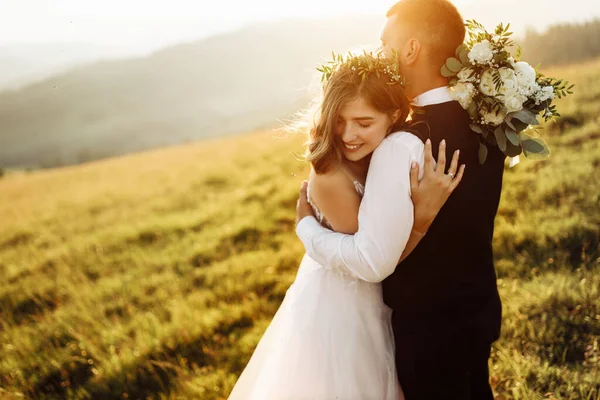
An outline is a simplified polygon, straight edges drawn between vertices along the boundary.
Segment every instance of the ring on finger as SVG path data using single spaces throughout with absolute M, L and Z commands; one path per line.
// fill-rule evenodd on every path
M 452 180 L 454 178 L 455 174 L 451 172 L 449 172 L 448 175 Z

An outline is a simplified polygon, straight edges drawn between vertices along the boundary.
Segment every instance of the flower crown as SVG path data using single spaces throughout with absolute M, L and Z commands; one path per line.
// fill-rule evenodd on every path
M 399 71 L 398 58 L 394 50 L 390 59 L 386 57 L 380 52 L 375 53 L 364 50 L 362 54 L 354 54 L 350 51 L 345 55 L 332 53 L 333 60 L 316 69 L 322 73 L 321 82 L 328 81 L 334 73 L 344 68 L 348 68 L 360 75 L 364 81 L 369 74 L 374 73 L 379 77 L 384 74 L 390 78 L 388 84 L 397 84 L 404 85 L 405 81 Z

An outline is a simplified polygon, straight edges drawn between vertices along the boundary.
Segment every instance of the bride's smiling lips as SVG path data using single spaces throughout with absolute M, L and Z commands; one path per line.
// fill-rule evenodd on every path
M 347 151 L 352 152 L 359 150 L 363 145 L 364 144 L 355 144 L 357 145 L 344 143 L 344 147 Z

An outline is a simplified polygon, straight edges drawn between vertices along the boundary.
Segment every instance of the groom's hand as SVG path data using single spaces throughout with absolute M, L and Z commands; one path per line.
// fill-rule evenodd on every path
M 434 159 L 432 154 L 431 141 L 428 139 L 425 145 L 424 162 L 424 173 L 421 181 L 418 180 L 419 170 L 418 164 L 414 162 L 411 169 L 411 196 L 414 207 L 414 219 L 413 230 L 421 233 L 425 233 L 450 195 L 456 188 L 460 182 L 463 176 L 465 168 L 464 163 L 457 172 L 459 155 L 459 150 L 454 152 L 448 172 L 446 174 L 446 144 L 444 139 L 440 142 L 438 155 L 437 166 L 434 166 Z
M 297 202 L 296 213 L 296 225 L 305 217 L 310 216 L 314 216 L 313 210 L 311 206 L 308 202 L 307 195 L 307 190 L 308 182 L 303 180 L 300 190 L 299 198 Z

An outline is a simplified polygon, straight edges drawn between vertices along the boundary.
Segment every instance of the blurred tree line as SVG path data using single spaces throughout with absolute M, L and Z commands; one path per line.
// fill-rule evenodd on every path
M 534 30 L 528 30 L 525 36 L 525 39 L 521 41 L 523 59 L 533 65 L 540 63 L 545 67 L 553 65 L 558 65 L 587 60 L 600 56 L 600 18 L 598 18 L 586 23 L 565 23 L 553 25 L 544 32 L 539 33 Z

